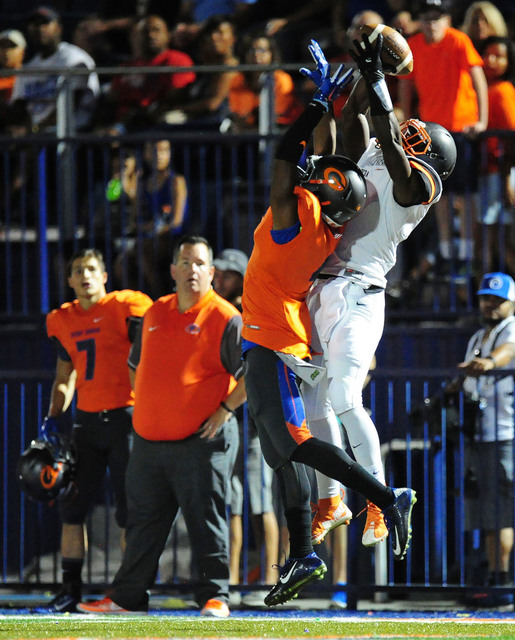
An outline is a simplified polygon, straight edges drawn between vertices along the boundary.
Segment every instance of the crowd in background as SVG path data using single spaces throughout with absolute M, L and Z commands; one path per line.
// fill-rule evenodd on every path
M 56 132 L 56 98 L 61 86 L 57 77 L 40 71 L 73 66 L 91 70 L 72 77 L 76 131 L 123 140 L 112 145 L 112 176 L 95 176 L 99 193 L 95 198 L 95 231 L 104 240 L 106 222 L 101 213 L 107 206 L 117 208 L 118 228 L 107 234 L 117 240 L 115 276 L 125 285 L 134 285 L 134 264 L 144 267 L 137 284 L 154 296 L 166 290 L 155 274 L 178 234 L 188 230 L 205 234 L 218 250 L 240 244 L 235 237 L 214 238 L 212 229 L 199 227 L 199 210 L 207 206 L 207 221 L 213 220 L 214 191 L 200 192 L 194 175 L 188 181 L 174 159 L 174 132 L 221 132 L 228 135 L 259 131 L 263 116 L 262 92 L 273 83 L 275 132 L 292 122 L 306 103 L 310 92 L 297 66 L 309 63 L 307 44 L 313 36 L 321 43 L 331 61 L 352 62 L 347 51 L 364 23 L 384 22 L 400 30 L 418 50 L 414 65 L 427 61 L 422 77 L 416 71 L 407 78 L 387 77 L 399 120 L 411 117 L 437 121 L 452 132 L 460 149 L 459 170 L 446 187 L 446 196 L 407 244 L 389 281 L 390 303 L 419 304 L 424 283 L 447 278 L 466 285 L 481 272 L 497 269 L 515 272 L 513 215 L 515 203 L 513 138 L 508 135 L 489 137 L 484 152 L 480 142 L 484 130 L 515 131 L 514 49 L 515 13 L 510 2 L 431 0 L 414 5 L 403 0 L 375 0 L 364 8 L 356 2 L 273 2 L 261 0 L 165 3 L 157 0 L 118 6 L 108 0 L 77 4 L 63 1 L 51 5 L 7 3 L 1 19 L 0 69 L 34 69 L 35 75 L 5 76 L 0 79 L 1 133 L 13 137 Z M 23 155 L 17 146 L 10 159 L 10 223 L 16 223 L 16 208 L 24 197 L 32 198 L 30 150 Z M 159 154 L 143 148 L 124 147 L 123 135 L 157 131 L 169 142 L 168 168 L 159 167 Z M 438 40 L 459 31 L 459 49 L 454 50 L 448 67 Z M 449 121 L 440 102 L 430 115 L 426 105 L 440 95 L 463 117 Z M 473 126 L 466 122 L 467 100 L 480 109 Z M 117 73 L 134 67 L 155 67 L 157 72 Z M 463 76 L 471 72 L 467 97 L 461 97 Z M 347 96 L 343 94 L 334 105 L 337 120 Z M 429 22 L 420 18 L 429 8 L 434 10 Z M 278 65 L 270 75 L 263 72 L 265 65 Z M 239 65 L 261 65 L 255 69 L 234 69 Z M 245 243 L 240 248 L 249 253 L 252 243 Z M 132 166 L 131 180 L 122 167 Z M 109 192 L 107 184 L 123 185 Z M 451 90 L 454 76 L 459 87 Z M 431 32 L 437 24 L 442 34 Z

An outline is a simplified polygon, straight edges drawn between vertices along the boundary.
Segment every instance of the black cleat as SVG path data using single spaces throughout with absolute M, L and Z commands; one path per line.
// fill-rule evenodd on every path
M 264 603 L 268 606 L 272 606 L 281 604 L 296 597 L 304 586 L 314 581 L 322 579 L 327 570 L 325 563 L 313 552 L 313 553 L 303 558 L 290 558 L 281 569 L 279 580 L 264 599 Z
M 50 614 L 61 613 L 77 613 L 76 605 L 80 602 L 80 596 L 76 596 L 66 591 L 61 591 L 51 600 L 47 606 L 40 607 L 36 607 L 31 610 L 34 613 L 42 614 L 46 613 Z
M 409 547 L 411 536 L 411 515 L 413 506 L 416 502 L 416 492 L 409 488 L 393 489 L 395 498 L 393 503 L 387 508 L 383 510 L 387 526 L 389 530 L 392 543 L 393 553 L 395 560 L 403 560 Z

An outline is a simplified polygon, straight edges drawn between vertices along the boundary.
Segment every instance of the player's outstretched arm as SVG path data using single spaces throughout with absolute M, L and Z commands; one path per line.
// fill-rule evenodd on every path
M 358 67 L 367 91 L 373 125 L 383 153 L 385 164 L 394 184 L 394 195 L 397 202 L 405 206 L 422 202 L 426 197 L 426 187 L 417 172 L 413 172 L 403 148 L 401 130 L 397 119 L 394 113 L 391 98 L 386 83 L 381 59 L 382 35 L 379 34 L 373 45 L 365 33 L 362 37 L 362 43 L 354 40 L 355 50 L 350 52 Z
M 294 189 L 298 182 L 297 165 L 304 151 L 315 128 L 320 125 L 326 128 L 330 126 L 330 118 L 332 117 L 331 104 L 344 88 L 352 79 L 352 70 L 346 70 L 342 64 L 331 76 L 331 68 L 317 42 L 312 39 L 309 49 L 316 64 L 316 69 L 312 71 L 302 67 L 301 72 L 313 81 L 317 89 L 306 109 L 287 130 L 279 142 L 275 157 L 271 189 L 271 204 L 274 229 L 284 229 L 295 225 L 298 221 L 297 199 L 294 193 Z M 322 134 L 323 138 L 328 134 Z

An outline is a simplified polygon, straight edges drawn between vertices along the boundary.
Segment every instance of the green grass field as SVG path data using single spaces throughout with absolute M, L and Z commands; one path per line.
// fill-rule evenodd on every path
M 275 638 L 312 638 L 316 639 L 375 638 L 439 638 L 494 638 L 515 639 L 515 621 L 497 620 L 445 619 L 428 619 L 368 620 L 364 618 L 343 618 L 339 619 L 319 617 L 302 619 L 237 617 L 222 620 L 202 619 L 197 616 L 134 616 L 88 617 L 72 615 L 58 616 L 16 615 L 0 615 L 0 640 L 45 639 L 101 640 L 116 639 L 147 639 L 152 640 L 188 638 L 264 638 L 268 640 Z

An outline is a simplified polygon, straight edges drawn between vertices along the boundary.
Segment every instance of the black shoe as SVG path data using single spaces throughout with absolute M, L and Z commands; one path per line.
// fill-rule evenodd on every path
M 402 560 L 408 550 L 411 537 L 411 515 L 413 506 L 416 502 L 416 492 L 409 488 L 393 489 L 395 498 L 393 504 L 383 510 L 387 526 L 390 532 L 390 538 L 392 542 L 394 560 Z
M 465 600 L 466 605 L 472 608 L 498 608 L 513 605 L 514 603 L 514 597 L 513 593 L 475 593 L 466 597 Z
M 50 614 L 55 613 L 77 613 L 76 605 L 80 602 L 80 595 L 75 595 L 65 591 L 62 591 L 53 598 L 46 607 L 37 607 L 32 609 L 32 613 L 46 613 Z
M 314 581 L 322 579 L 327 570 L 325 563 L 313 552 L 304 558 L 290 558 L 281 569 L 278 581 L 264 599 L 264 603 L 268 606 L 272 606 L 281 604 L 296 597 L 303 587 Z

